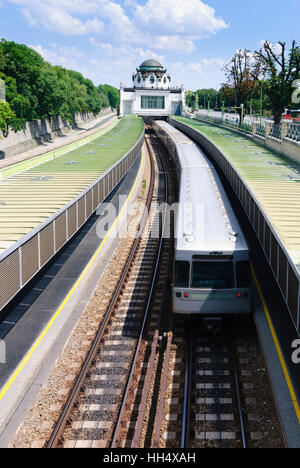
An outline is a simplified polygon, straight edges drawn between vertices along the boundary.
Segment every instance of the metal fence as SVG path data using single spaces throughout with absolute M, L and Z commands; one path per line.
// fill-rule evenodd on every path
M 272 124 L 271 127 L 269 136 L 279 140 L 283 139 L 282 138 L 282 128 L 281 124 Z
M 205 121 L 217 124 L 218 125 L 223 125 L 238 131 L 243 132 L 247 134 L 253 134 L 258 135 L 262 137 L 266 138 L 266 125 L 264 122 L 260 123 L 256 122 L 251 122 L 247 121 L 239 125 L 239 122 L 235 119 L 231 119 L 227 117 L 225 119 L 217 117 L 212 117 L 200 115 L 194 118 L 197 120 L 205 122 Z M 286 138 L 296 142 L 300 142 L 300 124 L 293 123 L 287 122 L 287 131 Z M 272 124 L 268 123 L 270 126 L 270 132 L 268 136 L 276 139 L 282 141 L 282 124 Z M 256 130 L 254 130 L 254 125 L 257 124 Z
M 282 293 L 288 308 L 295 327 L 299 334 L 300 328 L 300 274 L 290 257 L 286 249 L 283 244 L 253 193 L 237 170 L 232 165 L 221 151 L 207 138 L 196 130 L 181 122 L 171 119 L 171 123 L 177 128 L 182 131 L 200 144 L 214 159 L 228 180 L 239 199 L 254 229 Z
M 46 221 L 0 255 L 0 311 L 5 306 L 72 237 L 96 210 L 99 205 L 112 191 L 133 164 L 140 153 L 144 140 L 144 132 L 137 143 L 126 155 L 99 178 L 87 189 Z
M 248 134 L 252 134 L 253 132 L 253 126 L 252 122 L 248 123 L 242 123 L 240 127 L 238 128 L 242 131 L 243 131 Z
M 256 129 L 256 135 L 258 135 L 264 137 L 265 137 L 266 131 L 265 124 L 261 123 L 263 124 L 259 124 Z
M 291 124 L 291 126 L 290 126 L 287 134 L 287 138 L 298 142 L 300 141 L 300 123 L 298 124 Z

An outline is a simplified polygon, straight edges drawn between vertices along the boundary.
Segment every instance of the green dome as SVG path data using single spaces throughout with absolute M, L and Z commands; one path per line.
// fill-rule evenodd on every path
M 146 68 L 144 69 L 151 68 L 158 68 L 163 69 L 163 66 L 157 61 L 153 59 L 151 59 L 143 62 L 140 66 L 140 68 Z

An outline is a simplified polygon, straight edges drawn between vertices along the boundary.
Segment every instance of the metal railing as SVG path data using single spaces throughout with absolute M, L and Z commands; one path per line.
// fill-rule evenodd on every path
M 212 117 L 199 115 L 193 118 L 200 121 L 205 121 L 225 126 L 244 133 L 252 135 L 257 135 L 267 139 L 266 130 L 266 124 L 262 122 L 263 123 L 251 122 L 244 122 L 240 125 L 238 121 L 231 119 L 227 117 L 225 119 L 218 117 Z M 285 138 L 296 142 L 300 142 L 300 124 L 295 123 L 289 124 L 288 122 L 288 130 Z M 282 141 L 282 124 L 271 124 L 270 132 L 268 136 L 277 140 Z M 255 124 L 257 124 L 256 130 L 253 130 Z M 190 118 L 192 116 L 187 116 Z
M 271 126 L 271 130 L 269 136 L 279 140 L 283 139 L 282 138 L 282 125 L 280 124 L 272 124 Z
M 294 141 L 300 141 L 300 124 L 291 124 L 288 131 L 286 138 L 290 139 Z
M 259 124 L 257 127 L 256 131 L 256 135 L 260 135 L 259 136 L 265 137 L 266 133 L 266 129 L 264 124 Z
M 245 122 L 240 125 L 239 129 L 245 132 L 245 133 L 252 134 L 253 132 L 253 123 L 251 122 L 252 123 L 247 123 Z
M 253 132 L 253 122 L 245 122 L 240 125 L 238 120 L 236 119 L 225 117 L 225 119 L 217 117 L 202 116 L 196 117 L 197 120 L 206 120 L 210 122 L 222 125 L 228 126 L 228 127 L 248 134 L 252 134 Z

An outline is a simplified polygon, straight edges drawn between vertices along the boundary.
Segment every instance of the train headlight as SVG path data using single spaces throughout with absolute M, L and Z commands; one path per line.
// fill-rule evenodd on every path
M 186 291 L 184 294 L 185 299 L 186 298 L 188 297 L 188 293 Z

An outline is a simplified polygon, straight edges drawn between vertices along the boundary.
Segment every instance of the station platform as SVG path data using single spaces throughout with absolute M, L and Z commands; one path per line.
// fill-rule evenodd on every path
M 45 221 L 86 189 L 132 148 L 142 134 L 143 128 L 142 121 L 136 118 L 124 118 L 118 122 L 116 126 L 105 134 L 81 147 L 20 173 L 4 179 L 0 182 L 0 255 L 31 231 Z
M 3 338 L 6 346 L 6 363 L 0 362 L 0 448 L 8 447 L 46 380 L 71 333 L 83 312 L 119 241 L 113 236 L 99 237 L 97 231 L 97 224 L 101 210 L 101 204 L 99 209 L 89 220 L 78 234 L 70 241 L 47 267 L 39 275 L 31 286 L 11 309 L 9 317 L 17 315 L 20 302 L 32 302 L 26 312 Z M 104 202 L 111 202 L 116 208 L 117 222 L 123 223 L 123 206 L 133 203 L 140 189 L 144 175 L 146 158 L 141 154 L 121 182 Z M 121 196 L 123 204 L 119 204 Z

